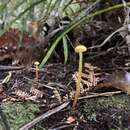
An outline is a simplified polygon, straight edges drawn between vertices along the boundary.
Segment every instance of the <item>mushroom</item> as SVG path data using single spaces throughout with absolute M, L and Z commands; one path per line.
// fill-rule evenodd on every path
M 76 90 L 74 99 L 72 109 L 73 107 L 73 111 L 74 110 L 77 103 L 78 98 L 80 94 L 80 87 L 81 81 L 82 71 L 83 57 L 83 52 L 84 52 L 88 49 L 83 45 L 79 45 L 75 48 L 75 52 L 78 53 L 79 53 L 79 64 L 78 73 L 78 77 L 76 85 Z
M 38 68 L 39 62 L 37 61 L 35 62 L 34 62 L 36 73 L 35 72 L 36 77 L 36 80 L 38 80 L 39 75 L 38 77 L 39 66 Z

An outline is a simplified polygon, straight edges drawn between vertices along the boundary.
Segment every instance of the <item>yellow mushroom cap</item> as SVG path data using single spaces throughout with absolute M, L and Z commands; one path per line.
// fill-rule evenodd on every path
M 37 61 L 33 63 L 36 65 L 39 65 L 39 62 Z
M 75 49 L 76 54 L 77 53 L 84 52 L 88 49 L 83 45 L 78 45 Z

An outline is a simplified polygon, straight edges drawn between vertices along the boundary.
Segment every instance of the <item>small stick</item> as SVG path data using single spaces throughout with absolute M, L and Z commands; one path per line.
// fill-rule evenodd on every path
M 69 105 L 70 102 L 68 102 L 70 101 L 66 102 L 55 108 L 53 108 L 53 109 L 48 111 L 40 116 L 36 118 L 32 121 L 28 123 L 19 129 L 20 130 L 27 130 L 31 128 L 39 122 L 44 119 L 56 113 Z
M 112 92 L 98 93 L 93 95 L 89 95 L 77 98 L 79 99 L 77 100 L 88 99 L 97 97 L 110 96 L 111 96 L 115 94 L 119 94 L 123 92 L 121 91 L 114 91 L 116 92 Z
M 8 66 L 0 65 L 0 71 L 14 71 L 21 70 L 25 68 L 25 66 Z

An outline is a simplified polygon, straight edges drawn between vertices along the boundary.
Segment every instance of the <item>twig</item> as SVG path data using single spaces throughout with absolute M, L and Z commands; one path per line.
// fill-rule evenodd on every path
M 36 118 L 32 121 L 28 123 L 19 129 L 20 130 L 27 130 L 34 126 L 35 125 L 42 120 L 56 113 L 69 105 L 70 102 L 68 102 L 70 101 L 66 102 L 59 106 L 53 109 L 48 111 L 40 116 Z
M 111 96 L 115 94 L 119 94 L 123 92 L 121 91 L 114 91 L 116 92 L 112 92 L 98 93 L 93 95 L 89 95 L 81 97 L 78 98 L 78 100 L 86 99 L 98 97 L 107 96 Z
M 88 57 L 88 60 L 93 59 L 102 55 L 105 55 L 117 47 L 112 47 L 108 49 L 107 50 L 97 54 L 97 55 L 92 56 Z
M 8 66 L 0 65 L 0 71 L 12 71 L 21 70 L 25 68 L 24 66 Z
M 69 129 L 69 127 L 73 127 L 78 125 L 76 124 L 65 124 L 63 125 L 55 128 L 51 128 L 47 130 L 58 130 L 65 129 Z
M 32 82 L 33 83 L 39 84 L 37 85 L 40 87 L 44 87 L 49 89 L 54 90 L 55 88 L 45 84 L 41 83 L 38 82 L 31 79 L 27 77 L 24 77 L 24 79 L 25 79 Z
M 53 31 L 46 36 L 46 38 L 49 42 L 50 38 L 51 38 L 57 33 L 60 31 L 61 31 L 65 28 L 63 27 L 61 27 Z
M 115 31 L 106 38 L 103 42 L 104 43 L 99 44 L 101 45 L 96 45 L 88 48 L 88 49 L 92 49 L 99 48 L 103 46 L 107 43 L 108 39 L 109 41 L 111 37 L 117 33 L 122 31 L 126 30 L 126 26 L 125 28 L 124 26 L 120 28 Z

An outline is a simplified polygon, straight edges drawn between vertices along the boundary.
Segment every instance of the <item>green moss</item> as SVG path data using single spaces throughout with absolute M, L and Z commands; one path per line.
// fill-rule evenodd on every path
M 105 123 L 107 122 L 110 129 L 115 129 L 115 126 L 120 127 L 118 128 L 122 127 L 122 116 L 124 116 L 124 112 L 125 113 L 129 111 L 130 111 L 130 106 L 129 108 L 130 102 L 130 97 L 128 95 L 124 94 L 119 94 L 121 95 L 116 95 L 109 97 L 99 97 L 97 98 L 87 99 L 81 102 L 80 107 L 81 112 L 87 120 L 93 121 L 98 125 L 100 125 L 105 122 Z
M 121 95 L 116 95 L 109 97 L 102 97 L 94 98 L 86 100 L 83 101 L 81 106 L 81 108 L 82 106 L 87 113 L 89 109 L 89 113 L 91 111 L 93 111 L 106 108 L 111 108 L 109 107 L 114 108 L 122 109 L 129 110 L 130 110 L 129 104 L 130 106 L 129 99 L 130 97 L 128 95 L 124 94 L 119 94 Z
M 8 121 L 11 128 L 11 130 L 18 130 L 20 127 L 29 122 L 33 119 L 35 118 L 35 113 L 38 112 L 39 112 L 39 108 L 37 104 L 35 104 L 28 102 L 24 103 L 26 102 L 23 103 L 19 102 L 8 102 L 4 103 L 1 105 L 4 113 L 5 113 Z

